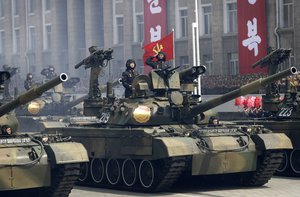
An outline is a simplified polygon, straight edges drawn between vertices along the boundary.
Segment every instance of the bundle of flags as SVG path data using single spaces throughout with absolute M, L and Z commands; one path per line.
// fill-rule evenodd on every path
M 242 96 L 235 98 L 235 106 L 242 106 L 244 110 L 255 108 L 256 109 L 260 109 L 262 106 L 262 101 L 261 97 L 257 96 L 256 97 L 254 96 L 249 96 L 246 98 Z

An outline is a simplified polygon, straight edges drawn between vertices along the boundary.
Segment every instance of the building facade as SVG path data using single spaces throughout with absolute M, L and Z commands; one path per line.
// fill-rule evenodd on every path
M 93 45 L 106 49 L 111 47 L 114 51 L 112 63 L 105 68 L 102 76 L 105 80 L 119 78 L 125 69 L 125 61 L 131 57 L 137 61 L 139 73 L 143 73 L 143 64 L 142 60 L 143 52 L 144 19 L 143 12 L 143 5 L 144 1 L 140 0 L 0 0 L 0 64 L 7 64 L 20 67 L 21 74 L 25 77 L 26 73 L 30 72 L 38 76 L 42 68 L 50 64 L 55 66 L 58 72 L 66 72 L 72 75 L 86 77 L 89 73 L 82 68 L 75 70 L 74 65 L 87 56 L 89 47 Z M 167 29 L 170 33 L 174 28 L 175 36 L 175 65 L 192 66 L 193 56 L 192 24 L 195 20 L 195 2 L 198 2 L 200 55 L 201 63 L 207 66 L 207 75 L 234 75 L 239 73 L 238 47 L 237 0 L 190 0 L 186 1 L 176 0 L 167 0 Z M 267 36 L 268 46 L 275 48 L 279 47 L 292 48 L 293 52 L 289 65 L 296 65 L 300 60 L 300 16 L 300 9 L 300 1 L 290 0 L 266 0 Z

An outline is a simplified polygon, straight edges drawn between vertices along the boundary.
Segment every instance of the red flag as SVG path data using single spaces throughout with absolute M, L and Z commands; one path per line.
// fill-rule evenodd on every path
M 145 62 L 147 58 L 151 56 L 155 56 L 157 53 L 161 51 L 165 53 L 166 55 L 166 61 L 171 60 L 169 59 L 174 59 L 174 55 L 173 53 L 174 49 L 173 42 L 174 44 L 173 37 L 173 32 L 171 33 L 165 37 L 155 42 L 153 42 L 144 46 L 144 51 L 143 60 L 145 65 L 146 65 Z M 149 69 L 146 69 L 147 67 L 151 68 L 151 67 L 148 66 L 146 67 L 145 67 L 145 71 Z

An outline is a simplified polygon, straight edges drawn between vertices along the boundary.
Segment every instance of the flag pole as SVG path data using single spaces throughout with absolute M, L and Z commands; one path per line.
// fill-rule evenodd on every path
M 175 32 L 173 27 L 172 31 L 173 35 L 173 68 L 177 67 L 176 66 L 175 61 L 176 60 L 175 53 Z

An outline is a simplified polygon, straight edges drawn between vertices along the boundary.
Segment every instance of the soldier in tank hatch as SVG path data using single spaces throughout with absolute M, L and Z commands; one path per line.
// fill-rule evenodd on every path
M 32 86 L 34 83 L 33 77 L 32 73 L 28 73 L 26 77 L 26 80 L 24 82 L 24 88 L 27 90 L 29 90 Z
M 135 72 L 136 64 L 135 60 L 131 59 L 128 59 L 126 63 L 126 69 L 122 74 L 122 83 L 125 88 L 125 97 L 127 98 L 131 96 L 132 94 L 132 83 L 134 79 L 138 74 L 138 73 L 136 70 Z
M 58 75 L 55 73 L 55 69 L 53 65 L 49 65 L 48 67 L 43 69 L 41 72 L 41 74 L 45 76 L 46 78 L 50 80 L 56 77 Z
M 155 57 L 153 57 L 151 56 L 147 58 L 145 63 L 154 69 L 164 69 L 168 67 L 168 65 L 166 63 L 166 54 L 164 52 L 160 51 L 160 53 L 159 51 Z

